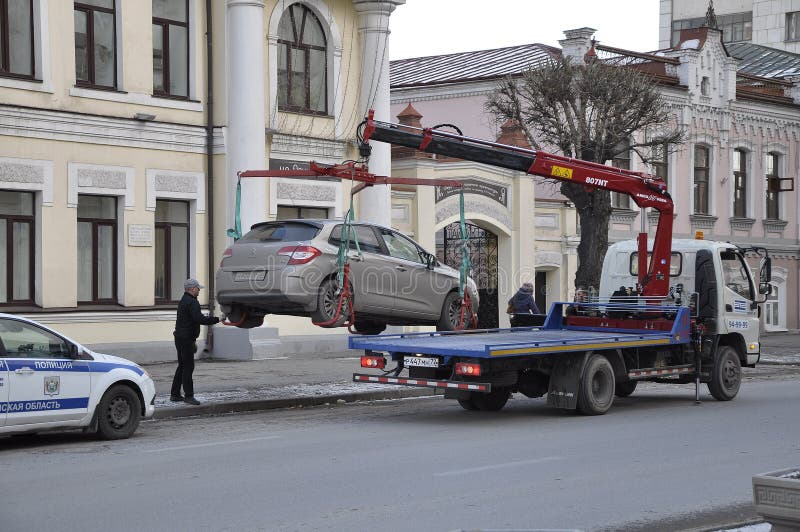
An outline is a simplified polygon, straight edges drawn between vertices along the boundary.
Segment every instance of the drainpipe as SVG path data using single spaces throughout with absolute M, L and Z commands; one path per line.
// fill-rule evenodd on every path
M 213 185 L 214 181 L 213 160 L 213 132 L 214 128 L 213 113 L 213 65 L 212 42 L 212 0 L 206 0 L 205 7 L 206 23 L 207 27 L 206 36 L 206 52 L 207 56 L 206 73 L 207 96 L 206 133 L 206 163 L 207 173 L 206 194 L 208 241 L 208 301 L 210 313 L 214 314 L 215 304 L 215 265 L 214 242 L 214 202 Z M 213 327 L 209 325 L 206 329 L 206 343 L 205 352 L 210 354 L 213 349 Z

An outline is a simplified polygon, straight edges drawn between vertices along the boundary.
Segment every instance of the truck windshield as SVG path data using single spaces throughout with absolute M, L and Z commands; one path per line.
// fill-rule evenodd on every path
M 755 299 L 754 289 L 749 272 L 749 268 L 741 255 L 732 251 L 722 251 L 721 257 L 723 280 L 726 286 L 741 296 L 751 300 Z

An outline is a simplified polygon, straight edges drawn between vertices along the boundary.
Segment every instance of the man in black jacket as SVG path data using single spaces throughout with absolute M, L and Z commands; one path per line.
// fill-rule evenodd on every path
M 174 402 L 184 401 L 189 404 L 200 405 L 199 401 L 194 398 L 192 376 L 194 368 L 194 355 L 196 351 L 196 341 L 200 333 L 200 325 L 212 325 L 221 321 L 216 316 L 203 316 L 197 299 L 200 289 L 204 287 L 195 279 L 189 279 L 184 282 L 185 292 L 178 305 L 176 323 L 174 333 L 174 340 L 177 352 L 178 364 L 174 377 L 171 390 L 170 400 Z M 186 396 L 181 397 L 181 385 Z

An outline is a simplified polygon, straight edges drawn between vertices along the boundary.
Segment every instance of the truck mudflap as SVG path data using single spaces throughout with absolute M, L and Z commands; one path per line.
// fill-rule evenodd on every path
M 353 378 L 354 382 L 367 382 L 396 385 L 460 390 L 487 393 L 491 392 L 491 383 L 470 382 L 445 380 L 423 379 L 416 379 L 400 377 L 379 376 L 366 374 L 362 374 L 354 373 Z

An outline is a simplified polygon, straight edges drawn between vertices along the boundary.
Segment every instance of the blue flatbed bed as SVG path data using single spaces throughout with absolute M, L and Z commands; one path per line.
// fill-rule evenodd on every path
M 676 317 L 671 331 L 573 327 L 565 325 L 562 318 L 562 306 L 570 303 L 554 303 L 543 326 L 508 329 L 494 329 L 448 332 L 408 333 L 371 336 L 350 336 L 349 348 L 391 353 L 410 353 L 443 356 L 445 364 L 451 356 L 494 359 L 504 357 L 529 356 L 541 356 L 564 352 L 642 347 L 686 343 L 690 341 L 688 308 L 674 307 Z

